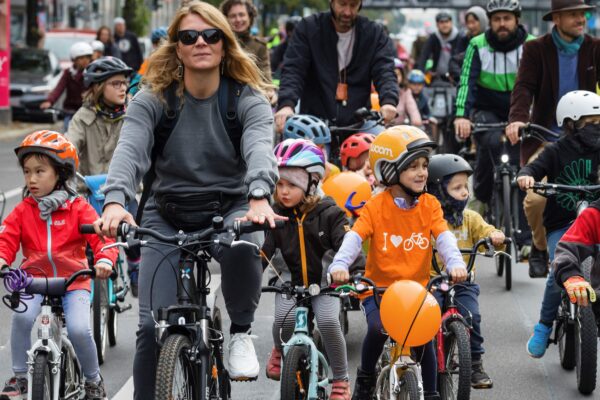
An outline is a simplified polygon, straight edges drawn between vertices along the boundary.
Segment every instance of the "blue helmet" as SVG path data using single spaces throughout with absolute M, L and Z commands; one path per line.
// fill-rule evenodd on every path
M 424 73 L 422 71 L 415 69 L 413 69 L 409 74 L 407 78 L 409 83 L 420 83 L 425 84 L 426 82 Z
M 326 144 L 331 142 L 331 134 L 329 129 L 323 121 L 311 115 L 292 115 L 286 122 L 283 133 L 283 138 L 286 139 L 292 138 L 293 139 L 306 139 L 318 144 Z
M 165 27 L 159 27 L 154 29 L 153 29 L 150 36 L 151 40 L 152 43 L 156 44 L 162 39 L 166 39 L 168 35 L 167 31 Z

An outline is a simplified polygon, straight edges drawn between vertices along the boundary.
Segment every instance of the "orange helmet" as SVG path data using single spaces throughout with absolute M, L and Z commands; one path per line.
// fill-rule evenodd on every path
M 359 157 L 363 153 L 370 150 L 369 149 L 375 138 L 375 135 L 368 133 L 357 133 L 350 136 L 345 140 L 341 143 L 340 150 L 341 162 L 343 167 L 347 167 L 348 160 L 350 157 L 355 158 Z
M 357 216 L 360 214 L 360 210 L 371 197 L 371 187 L 365 178 L 356 172 L 346 171 L 335 175 L 326 180 L 322 185 L 322 189 L 325 194 L 333 198 L 338 206 L 347 213 L 348 217 Z
M 79 161 L 76 148 L 73 144 L 60 133 L 48 130 L 41 130 L 30 134 L 24 139 L 19 147 L 15 148 L 15 152 L 21 163 L 23 159 L 27 154 L 36 153 L 41 153 L 46 155 L 62 165 L 70 166 L 73 170 L 74 175 L 79 165 Z
M 420 157 L 428 157 L 437 146 L 427 135 L 427 134 L 418 128 L 406 125 L 399 125 L 390 128 L 378 135 L 371 146 L 369 153 L 369 158 L 370 164 L 373 169 L 376 179 L 385 185 L 390 186 L 398 183 L 399 174 L 409 166 L 412 161 Z

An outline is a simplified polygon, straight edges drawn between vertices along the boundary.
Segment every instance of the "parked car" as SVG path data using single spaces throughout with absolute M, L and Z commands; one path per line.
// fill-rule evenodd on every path
M 57 57 L 46 49 L 22 48 L 13 48 L 11 52 L 10 69 L 10 101 L 13 120 L 47 122 L 56 120 L 57 115 L 41 110 L 40 105 L 47 97 L 49 93 L 57 84 L 62 72 Z
M 71 67 L 72 63 L 69 53 L 71 46 L 75 43 L 81 41 L 91 43 L 96 37 L 96 31 L 85 29 L 54 29 L 45 33 L 44 43 L 44 47 L 56 55 L 61 65 L 61 69 L 65 69 Z

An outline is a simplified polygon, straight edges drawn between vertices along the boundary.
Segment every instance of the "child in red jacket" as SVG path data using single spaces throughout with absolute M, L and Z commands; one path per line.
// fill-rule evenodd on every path
M 68 181 L 74 176 L 78 163 L 76 148 L 59 133 L 45 130 L 32 133 L 15 150 L 24 174 L 25 182 L 24 200 L 11 212 L 0 227 L 0 265 L 12 264 L 21 246 L 23 258 L 20 268 L 35 276 L 68 277 L 78 270 L 89 268 L 84 248 L 88 242 L 95 253 L 97 277 L 103 279 L 109 278 L 118 253 L 116 249 L 101 251 L 103 244 L 97 236 L 79 234 L 79 225 L 92 223 L 98 218 L 95 210 L 68 186 Z M 81 278 L 72 285 L 62 301 L 69 335 L 81 365 L 85 380 L 86 399 L 107 399 L 100 373 L 96 350 L 90 327 L 90 279 Z M 0 399 L 22 398 L 27 392 L 27 351 L 31 346 L 30 333 L 41 306 L 41 296 L 37 295 L 26 303 L 28 307 L 25 313 L 13 313 L 11 336 L 12 365 L 15 376 L 8 381 L 0 395 Z

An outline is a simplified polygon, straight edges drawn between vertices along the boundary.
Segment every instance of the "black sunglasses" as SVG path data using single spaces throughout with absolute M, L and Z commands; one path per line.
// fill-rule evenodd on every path
M 212 28 L 201 31 L 193 30 L 181 30 L 177 32 L 177 37 L 180 42 L 185 45 L 192 45 L 196 43 L 199 36 L 202 36 L 203 40 L 208 44 L 215 44 L 220 41 L 223 37 L 223 31 L 219 29 Z

